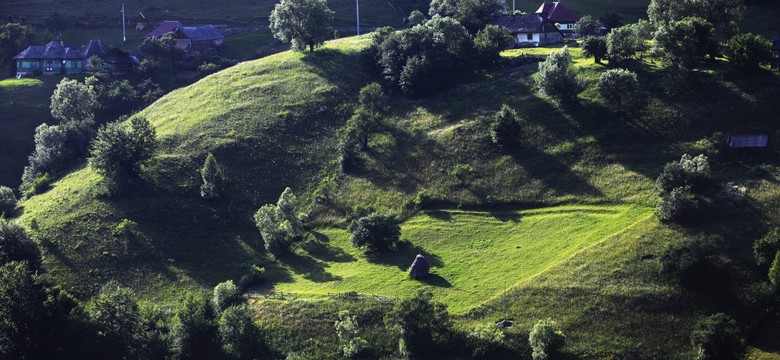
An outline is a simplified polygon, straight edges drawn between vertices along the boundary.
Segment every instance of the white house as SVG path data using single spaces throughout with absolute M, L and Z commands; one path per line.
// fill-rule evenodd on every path
M 551 22 L 557 25 L 562 32 L 566 34 L 572 33 L 575 31 L 574 26 L 580 17 L 559 2 L 544 2 L 535 13 L 544 17 Z
M 493 21 L 493 24 L 503 27 L 510 31 L 515 39 L 515 46 L 522 47 L 538 46 L 563 42 L 564 36 L 562 32 L 552 23 L 539 14 L 520 14 L 516 15 L 504 15 L 500 16 Z

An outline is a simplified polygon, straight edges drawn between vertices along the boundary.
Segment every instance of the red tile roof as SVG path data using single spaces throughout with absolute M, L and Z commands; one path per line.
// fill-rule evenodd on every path
M 539 8 L 536 13 L 547 17 L 550 21 L 557 23 L 573 23 L 579 20 L 580 16 L 577 15 L 559 2 L 554 2 L 550 3 L 544 2 Z

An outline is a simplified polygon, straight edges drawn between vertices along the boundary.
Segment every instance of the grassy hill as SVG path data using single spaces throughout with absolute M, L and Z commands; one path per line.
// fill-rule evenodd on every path
M 50 191 L 23 202 L 21 219 L 40 241 L 48 276 L 85 298 L 111 278 L 133 287 L 148 301 L 173 303 L 186 291 L 204 292 L 220 281 L 239 278 L 252 263 L 267 267 L 267 289 L 301 293 L 305 302 L 257 302 L 258 316 L 276 325 L 277 314 L 307 310 L 306 301 L 334 292 L 354 291 L 400 297 L 418 287 L 428 287 L 459 316 L 457 326 L 466 329 L 510 316 L 519 322 L 509 332 L 520 339 L 539 318 L 556 317 L 571 340 L 566 350 L 581 356 L 648 358 L 689 356 L 688 335 L 696 319 L 715 311 L 727 311 L 748 325 L 759 312 L 757 300 L 746 295 L 766 277 L 752 265 L 750 243 L 779 220 L 774 210 L 778 204 L 780 169 L 774 157 L 745 161 L 723 158 L 710 140 L 716 132 L 765 132 L 777 137 L 773 103 L 780 88 L 777 74 L 764 73 L 751 78 L 730 74 L 722 61 L 696 72 L 679 92 L 666 94 L 663 65 L 650 61 L 633 66 L 643 84 L 648 106 L 638 117 L 627 118 L 609 110 L 596 95 L 593 84 L 604 68 L 575 55 L 586 89 L 573 107 L 558 107 L 535 93 L 528 67 L 464 74 L 452 88 L 424 99 L 410 99 L 395 93 L 381 132 L 373 137 L 362 167 L 351 175 L 336 174 L 337 133 L 353 110 L 359 87 L 376 79 L 359 53 L 369 40 L 365 37 L 335 40 L 313 54 L 283 53 L 241 64 L 170 93 L 140 113 L 154 124 L 163 148 L 158 156 L 143 169 L 143 181 L 124 199 L 103 197 L 99 176 L 83 165 L 55 184 Z M 732 183 L 746 188 L 744 201 L 731 203 L 715 193 L 703 209 L 706 221 L 683 227 L 662 224 L 649 214 L 657 201 L 653 181 L 665 163 L 687 152 L 711 155 L 715 181 L 727 190 Z M 274 201 L 287 185 L 299 195 L 301 211 L 309 211 L 312 192 L 323 184 L 334 185 L 329 206 L 314 206 L 315 230 L 289 257 L 274 261 L 266 258 L 250 216 L 259 206 Z M 659 277 L 657 258 L 671 240 L 702 234 L 724 238 L 729 255 L 714 257 L 716 280 L 702 288 L 688 288 Z M 371 258 L 350 247 L 347 233 L 338 227 L 344 214 L 358 204 L 405 213 L 402 238 L 409 243 L 396 254 Z M 487 127 L 491 115 L 503 102 L 515 107 L 525 120 L 520 148 L 499 150 L 490 140 Z M 207 152 L 213 152 L 227 174 L 226 196 L 217 202 L 200 200 L 198 170 Z M 406 280 L 402 273 L 418 250 L 432 258 L 435 276 L 428 284 Z M 421 189 L 437 195 L 439 205 L 420 214 L 403 211 Z M 456 164 L 470 164 L 475 170 L 473 180 L 458 185 L 448 173 Z M 279 333 L 309 334 L 308 320 L 278 324 Z

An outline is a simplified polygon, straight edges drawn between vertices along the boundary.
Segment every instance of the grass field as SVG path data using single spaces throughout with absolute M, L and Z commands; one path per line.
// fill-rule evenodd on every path
M 461 314 L 490 299 L 499 296 L 504 289 L 513 287 L 528 280 L 582 250 L 613 236 L 652 212 L 648 208 L 625 205 L 568 205 L 564 206 L 517 211 L 486 212 L 447 210 L 428 212 L 411 218 L 402 225 L 402 245 L 400 249 L 389 254 L 366 255 L 350 245 L 348 233 L 344 230 L 324 229 L 316 235 L 317 239 L 289 259 L 282 260 L 283 267 L 293 274 L 291 283 L 281 282 L 274 286 L 275 291 L 294 292 L 307 296 L 350 291 L 401 298 L 421 288 L 433 290 L 436 299 L 447 304 L 452 313 Z M 425 281 L 409 280 L 407 269 L 417 252 L 425 254 L 432 264 L 432 276 Z

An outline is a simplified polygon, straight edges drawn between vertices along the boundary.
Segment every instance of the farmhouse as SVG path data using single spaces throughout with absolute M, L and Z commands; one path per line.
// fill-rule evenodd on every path
M 530 46 L 538 46 L 563 42 L 564 35 L 554 24 L 538 14 L 520 14 L 516 15 L 504 15 L 500 16 L 494 20 L 493 24 L 506 28 L 513 36 L 515 40 L 515 46 L 523 47 Z
M 46 75 L 65 74 L 74 74 L 82 71 L 84 63 L 84 59 L 78 50 L 59 41 L 53 41 L 44 46 L 31 46 L 24 50 L 14 57 L 16 61 L 17 73 L 17 77 L 42 74 Z
M 177 41 L 177 46 L 186 51 L 202 51 L 212 49 L 222 45 L 225 37 L 212 25 L 190 26 L 184 26 L 181 22 L 175 21 L 165 21 L 151 32 L 146 35 L 146 38 L 158 38 L 168 33 L 173 33 Z
M 105 70 L 115 73 L 124 73 L 132 71 L 135 63 L 129 53 L 122 51 L 118 48 L 114 48 L 110 50 L 102 57 L 105 63 Z
M 772 68 L 775 69 L 780 69 L 780 37 L 774 37 L 772 40 Z
M 566 7 L 558 1 L 559 2 L 545 2 L 537 9 L 536 13 L 542 16 L 549 21 L 553 23 L 565 34 L 570 34 L 574 32 L 574 24 L 581 18 Z

